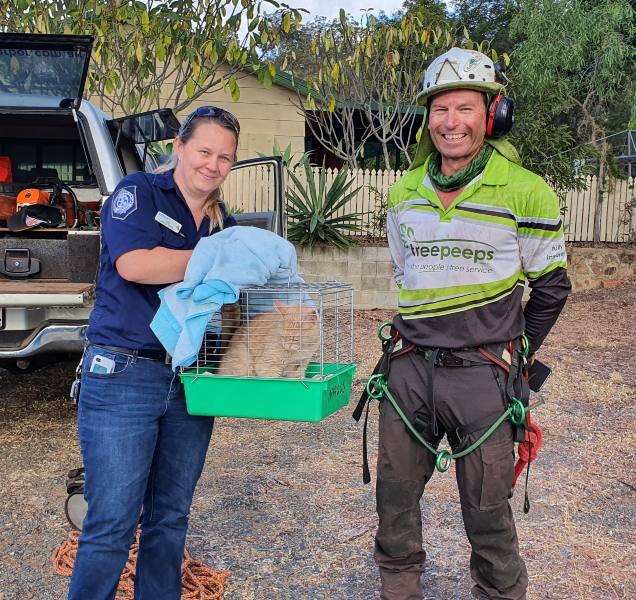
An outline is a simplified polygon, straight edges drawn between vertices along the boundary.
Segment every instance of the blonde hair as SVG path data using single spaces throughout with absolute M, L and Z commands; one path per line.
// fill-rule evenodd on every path
M 223 212 L 221 208 L 223 201 L 222 191 L 220 187 L 211 192 L 205 202 L 203 208 L 203 212 L 210 219 L 209 233 L 217 227 L 222 230 L 224 226 Z M 214 116 L 197 116 L 192 119 L 190 115 L 184 122 L 177 136 L 185 145 L 193 134 L 200 120 L 205 119 L 212 121 L 220 126 L 233 132 L 238 148 L 238 132 L 235 128 L 228 126 L 226 121 Z M 157 174 L 164 173 L 175 169 L 179 162 L 178 156 L 174 152 L 167 160 L 152 172 Z

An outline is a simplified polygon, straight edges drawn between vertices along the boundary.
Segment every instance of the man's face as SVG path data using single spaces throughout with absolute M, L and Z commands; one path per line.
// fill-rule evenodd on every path
M 468 164 L 479 151 L 483 144 L 486 131 L 486 112 L 485 97 L 483 93 L 475 90 L 459 89 L 443 92 L 433 96 L 430 103 L 428 128 L 433 142 L 442 157 L 442 170 L 446 176 L 459 170 Z

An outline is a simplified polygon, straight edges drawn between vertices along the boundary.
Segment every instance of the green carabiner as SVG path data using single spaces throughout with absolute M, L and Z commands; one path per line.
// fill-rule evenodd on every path
M 449 452 L 445 450 L 441 450 L 437 453 L 435 463 L 435 468 L 441 473 L 447 472 L 450 467 L 452 462 L 452 458 Z
M 390 337 L 392 336 L 385 337 L 383 333 L 384 329 L 387 327 L 391 328 L 392 324 L 391 322 L 386 322 L 382 324 L 381 324 L 378 330 L 378 336 L 381 341 L 386 341 L 392 338 Z
M 512 401 L 509 405 L 510 413 L 510 421 L 515 425 L 521 425 L 525 422 L 526 418 L 526 408 L 521 400 L 515 397 L 513 397 Z
M 366 390 L 370 398 L 378 400 L 384 396 L 384 392 L 383 387 L 386 383 L 382 374 L 377 374 L 371 376 L 368 381 L 366 386 Z

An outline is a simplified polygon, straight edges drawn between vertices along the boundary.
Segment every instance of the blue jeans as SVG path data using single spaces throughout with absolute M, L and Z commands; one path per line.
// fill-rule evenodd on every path
M 88 346 L 83 360 L 81 391 L 78 409 L 78 425 L 81 449 L 86 471 L 85 495 L 88 506 L 69 592 L 68 600 L 105 600 L 114 598 L 120 576 L 127 559 L 142 507 L 141 525 L 142 531 L 137 561 L 135 600 L 175 600 L 181 597 L 181 569 L 189 512 L 195 487 L 202 470 L 213 426 L 213 418 L 189 416 L 186 411 L 183 386 L 168 365 L 131 354 L 108 351 L 96 346 Z M 89 372 L 94 358 L 98 354 L 114 361 L 114 372 L 106 374 Z

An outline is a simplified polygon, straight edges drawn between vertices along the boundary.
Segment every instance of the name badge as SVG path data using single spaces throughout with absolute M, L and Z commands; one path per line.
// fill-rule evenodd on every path
M 155 216 L 155 220 L 172 231 L 176 233 L 181 235 L 182 224 L 173 219 L 164 213 L 160 211 L 158 211 Z

